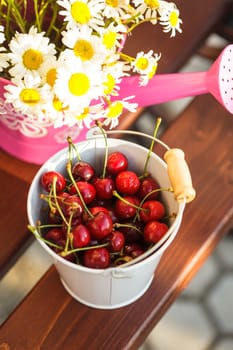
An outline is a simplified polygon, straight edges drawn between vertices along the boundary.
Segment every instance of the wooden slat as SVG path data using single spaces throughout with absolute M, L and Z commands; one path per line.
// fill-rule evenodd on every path
M 233 165 L 232 161 L 233 119 L 212 97 L 207 95 L 196 98 L 183 114 L 167 130 L 162 139 L 172 147 L 180 147 L 185 151 L 197 192 L 195 201 L 187 205 L 181 227 L 177 236 L 163 257 L 156 272 L 152 285 L 145 295 L 136 302 L 128 306 L 115 310 L 97 310 L 89 308 L 73 300 L 64 290 L 53 267 L 27 298 L 2 327 L 0 334 L 0 344 L 4 342 L 12 349 L 52 349 L 87 350 L 102 350 L 137 349 L 167 309 L 176 298 L 215 247 L 218 242 L 227 231 L 232 223 L 233 215 L 232 195 L 233 191 Z

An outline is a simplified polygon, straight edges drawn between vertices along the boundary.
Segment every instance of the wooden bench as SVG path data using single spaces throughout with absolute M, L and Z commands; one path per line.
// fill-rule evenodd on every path
M 0 349 L 32 350 L 37 349 L 58 349 L 81 350 L 136 349 L 142 344 L 149 333 L 211 253 L 219 241 L 228 231 L 232 225 L 233 215 L 232 197 L 233 181 L 232 147 L 233 117 L 208 94 L 196 98 L 178 118 L 169 127 L 161 137 L 170 147 L 179 147 L 184 150 L 192 175 L 194 186 L 197 191 L 197 197 L 193 203 L 187 205 L 181 227 L 176 238 L 164 255 L 155 274 L 152 285 L 145 295 L 136 302 L 126 307 L 115 310 L 97 310 L 89 308 L 73 300 L 65 291 L 54 268 L 50 268 L 39 282 L 10 316 L 2 326 L 0 332 Z M 2 186 L 1 215 L 2 228 L 0 236 L 1 253 L 0 258 L 0 271 L 3 276 L 32 239 L 26 228 L 26 201 L 27 191 L 38 166 L 22 162 L 1 151 L 0 156 L 0 177 Z M 173 51 L 164 43 L 162 34 L 158 42 L 163 46 L 168 65 L 162 61 L 161 72 L 177 71 L 186 61 L 176 59 L 182 49 L 186 60 L 204 40 L 223 13 L 223 1 L 210 0 L 210 8 L 215 19 L 211 16 L 197 20 L 196 25 L 201 24 L 204 20 L 211 22 L 196 40 L 195 36 L 191 46 L 192 31 L 184 28 L 185 42 L 180 37 Z M 186 9 L 190 6 L 188 13 L 193 13 L 195 5 L 190 2 Z M 140 115 L 140 111 L 132 118 L 131 123 Z M 130 125 L 122 123 L 121 128 L 126 128 Z M 192 16 L 189 23 L 195 20 Z M 187 47 L 183 45 L 187 41 Z
M 185 151 L 187 160 L 189 164 L 197 194 L 195 201 L 187 205 L 181 227 L 178 234 L 170 248 L 166 251 L 156 272 L 152 285 L 143 297 L 131 305 L 115 310 L 100 310 L 92 309 L 73 300 L 65 291 L 54 268 L 50 269 L 23 302 L 3 325 L 0 334 L 0 346 L 4 343 L 8 344 L 10 349 L 75 349 L 117 349 L 137 349 L 168 308 L 175 300 L 180 293 L 213 250 L 219 241 L 229 230 L 233 222 L 233 207 L 232 203 L 233 183 L 232 143 L 233 137 L 233 116 L 228 114 L 210 95 L 197 97 L 166 131 L 162 139 L 171 146 L 180 147 Z

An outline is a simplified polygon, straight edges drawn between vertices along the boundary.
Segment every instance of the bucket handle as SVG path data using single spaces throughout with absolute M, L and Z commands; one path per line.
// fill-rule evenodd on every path
M 168 175 L 176 201 L 180 203 L 184 201 L 187 203 L 191 202 L 196 196 L 196 192 L 192 185 L 192 181 L 190 171 L 186 161 L 184 151 L 178 148 L 171 148 L 163 142 L 157 138 L 150 135 L 145 134 L 141 132 L 130 130 L 105 130 L 106 134 L 119 134 L 119 133 L 135 135 L 145 137 L 155 141 L 164 147 L 166 151 L 164 155 L 164 159 L 167 165 Z M 102 135 L 97 127 L 90 129 L 87 135 L 88 139 L 102 136 Z

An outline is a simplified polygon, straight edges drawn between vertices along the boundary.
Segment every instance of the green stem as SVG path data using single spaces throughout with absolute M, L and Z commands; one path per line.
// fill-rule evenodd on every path
M 158 118 L 156 122 L 155 128 L 153 134 L 153 139 L 152 141 L 148 152 L 147 155 L 144 167 L 143 174 L 147 173 L 147 168 L 148 164 L 151 154 L 153 151 L 155 140 L 158 130 L 162 120 L 161 118 Z
M 66 166 L 67 172 L 69 176 L 71 181 L 75 188 L 80 199 L 85 211 L 86 211 L 88 215 L 92 218 L 94 217 L 93 215 L 88 208 L 78 187 L 74 178 L 72 174 L 71 165 L 71 161 L 68 161 Z
M 114 196 L 119 199 L 126 204 L 135 208 L 139 210 L 141 210 L 145 211 L 147 209 L 143 209 L 136 205 L 128 201 L 123 197 L 116 191 L 114 189 L 113 193 L 113 197 Z
M 97 121 L 96 124 L 99 128 L 103 136 L 105 144 L 105 148 L 104 163 L 103 167 L 102 178 L 105 178 L 106 174 L 106 168 L 108 156 L 108 144 L 106 134 L 100 122 L 101 121 Z
M 52 186 L 53 190 L 54 199 L 56 207 L 62 219 L 67 226 L 68 228 L 69 224 L 69 223 L 63 213 L 57 199 L 56 190 L 56 183 L 57 179 L 58 178 L 54 177 Z
M 79 248 L 72 249 L 68 251 L 63 251 L 60 255 L 63 257 L 68 255 L 74 253 L 81 251 L 83 251 L 93 249 L 99 248 L 106 247 L 110 244 L 108 243 L 105 243 L 97 245 L 83 247 Z
M 60 246 L 48 240 L 47 240 L 44 238 L 38 233 L 36 231 L 38 228 L 40 231 L 41 226 L 38 226 L 37 228 L 30 225 L 27 226 L 27 227 L 30 232 L 38 239 L 42 240 L 44 242 L 48 245 L 55 248 L 63 250 L 62 249 L 64 248 Z

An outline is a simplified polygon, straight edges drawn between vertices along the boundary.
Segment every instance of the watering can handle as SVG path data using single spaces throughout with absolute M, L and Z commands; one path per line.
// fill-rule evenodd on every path
M 189 169 L 187 164 L 185 160 L 184 153 L 181 149 L 176 148 L 170 149 L 164 154 L 164 160 L 166 161 L 168 169 L 168 174 L 174 193 L 175 199 L 179 202 L 185 201 L 188 203 L 194 199 L 196 194 L 195 190 L 192 185 L 192 181 Z

